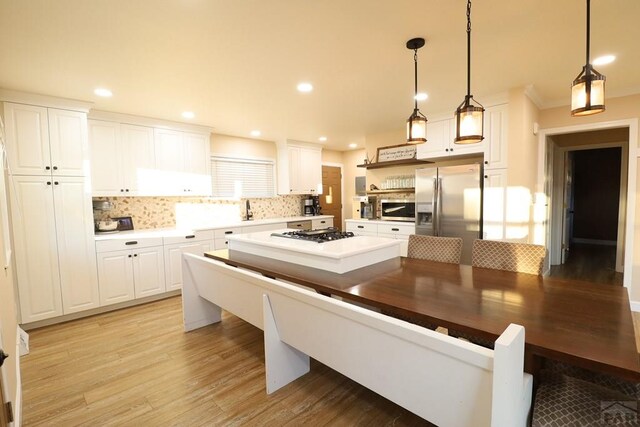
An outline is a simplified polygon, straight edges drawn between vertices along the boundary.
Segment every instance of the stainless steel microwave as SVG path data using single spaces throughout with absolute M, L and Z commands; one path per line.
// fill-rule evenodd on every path
M 381 202 L 381 212 L 380 219 L 385 220 L 415 222 L 415 201 L 412 199 L 383 199 Z

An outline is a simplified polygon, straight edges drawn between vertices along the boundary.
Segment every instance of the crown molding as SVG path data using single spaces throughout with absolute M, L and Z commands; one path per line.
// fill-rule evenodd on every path
M 99 110 L 91 110 L 88 117 L 89 119 L 106 121 L 159 128 L 191 132 L 204 133 L 208 133 L 209 134 L 213 132 L 213 128 L 207 126 L 171 121 L 147 117 Z
M 42 106 L 67 110 L 79 111 L 88 113 L 93 106 L 93 102 L 65 98 L 61 98 L 45 95 L 0 88 L 0 101 Z

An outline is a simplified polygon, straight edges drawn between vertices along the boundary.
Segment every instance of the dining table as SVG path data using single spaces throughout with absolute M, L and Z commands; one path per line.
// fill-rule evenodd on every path
M 495 341 L 511 323 L 525 327 L 525 371 L 535 375 L 547 358 L 598 372 L 606 373 L 640 383 L 640 365 L 627 289 L 623 287 L 521 273 L 409 258 L 399 257 L 340 274 L 231 250 L 205 252 L 205 256 L 232 266 L 251 270 L 271 278 L 307 287 L 327 296 L 337 297 L 418 324 L 431 324 L 485 340 Z

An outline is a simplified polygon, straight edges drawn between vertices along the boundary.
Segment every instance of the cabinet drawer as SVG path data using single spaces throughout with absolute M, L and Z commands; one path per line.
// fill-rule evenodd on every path
M 404 236 L 408 236 L 415 233 L 415 228 L 414 224 L 378 224 L 377 230 L 379 234 L 394 234 Z
M 324 218 L 322 219 L 313 219 L 312 222 L 312 229 L 320 229 L 329 227 L 333 227 L 333 219 L 331 218 Z
M 378 225 L 373 223 L 361 222 L 347 222 L 347 231 L 353 232 L 357 234 L 362 233 L 373 233 L 373 235 L 376 235 L 378 231 Z M 372 234 L 367 234 L 370 235 Z
M 157 237 L 135 238 L 133 237 L 129 239 L 116 238 L 114 239 L 102 240 L 96 241 L 96 250 L 98 253 L 128 249 L 134 249 L 143 247 L 162 246 L 163 244 L 163 237 Z
M 214 230 L 214 238 L 217 239 L 224 238 L 232 234 L 241 234 L 242 232 L 242 227 L 227 227 L 229 228 L 218 229 Z
M 228 240 L 224 238 L 219 238 L 214 240 L 214 250 L 227 249 L 228 247 Z
M 205 230 L 203 231 L 197 231 L 193 232 L 185 233 L 185 235 L 179 236 L 163 237 L 164 245 L 183 243 L 187 243 L 199 241 L 214 240 L 214 230 Z
M 287 225 L 284 221 L 283 223 L 261 224 L 260 225 L 244 226 L 242 228 L 242 233 L 253 233 L 267 231 L 287 229 Z

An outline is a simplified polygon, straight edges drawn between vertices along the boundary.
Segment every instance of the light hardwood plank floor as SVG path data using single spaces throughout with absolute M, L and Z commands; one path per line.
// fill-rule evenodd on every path
M 187 333 L 182 331 L 182 311 L 180 296 L 164 300 L 30 331 L 30 354 L 22 358 L 23 402 L 23 425 L 28 426 L 107 426 L 292 425 L 343 425 L 408 426 L 429 424 L 420 418 L 317 362 L 312 361 L 311 372 L 271 395 L 267 395 L 265 389 L 263 338 L 262 331 L 226 312 L 221 323 Z

